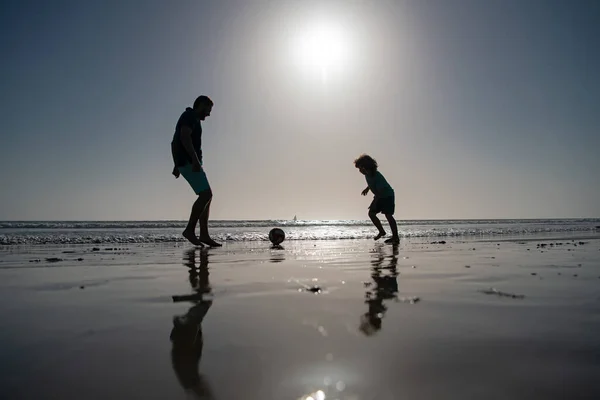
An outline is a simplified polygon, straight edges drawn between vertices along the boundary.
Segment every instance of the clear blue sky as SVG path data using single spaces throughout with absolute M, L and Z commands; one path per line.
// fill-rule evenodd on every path
M 215 102 L 213 113 L 205 122 L 203 139 L 206 170 L 215 193 L 211 219 L 308 218 L 365 218 L 369 200 L 359 195 L 366 183 L 351 163 L 362 151 L 373 155 L 396 192 L 397 218 L 600 217 L 600 2 L 551 0 L 323 1 L 61 1 L 8 1 L 0 8 L 0 170 L 0 219 L 186 219 L 194 196 L 184 180 L 171 177 L 170 142 L 177 117 L 199 94 L 208 94 Z M 329 62 L 325 80 L 321 52 L 311 54 L 320 71 L 297 62 L 298 41 L 318 25 L 339 28 L 339 43 L 331 43 L 326 53 L 344 47 L 345 57 Z

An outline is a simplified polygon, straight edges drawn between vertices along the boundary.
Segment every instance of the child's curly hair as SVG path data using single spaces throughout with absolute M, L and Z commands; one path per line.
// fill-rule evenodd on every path
M 363 167 L 369 170 L 376 171 L 378 167 L 378 165 L 375 159 L 374 159 L 370 156 L 366 154 L 361 154 L 358 158 L 354 160 L 354 164 L 356 168 L 360 168 Z

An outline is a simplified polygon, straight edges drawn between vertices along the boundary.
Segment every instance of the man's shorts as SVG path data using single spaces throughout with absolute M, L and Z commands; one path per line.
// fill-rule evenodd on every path
M 393 215 L 395 211 L 395 196 L 388 196 L 390 197 L 385 197 L 377 199 L 374 199 L 368 209 L 376 214 L 381 212 L 386 215 Z
M 192 164 L 188 164 L 178 167 L 181 174 L 188 182 L 196 194 L 198 195 L 202 192 L 211 189 L 205 172 L 203 168 L 197 172 L 192 171 Z

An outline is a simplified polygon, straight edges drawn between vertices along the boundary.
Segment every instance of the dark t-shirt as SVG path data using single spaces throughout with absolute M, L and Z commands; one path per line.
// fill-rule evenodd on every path
M 172 150 L 173 160 L 176 166 L 183 166 L 187 164 L 191 164 L 192 160 L 186 150 L 181 141 L 180 135 L 182 126 L 189 126 L 192 130 L 192 136 L 193 147 L 201 164 L 202 164 L 202 158 L 201 141 L 202 129 L 200 121 L 193 109 L 188 107 L 182 114 L 177 122 L 172 142 Z
M 394 196 L 394 191 L 382 174 L 378 170 L 372 175 L 365 175 L 368 186 L 371 191 L 377 198 L 381 198 Z

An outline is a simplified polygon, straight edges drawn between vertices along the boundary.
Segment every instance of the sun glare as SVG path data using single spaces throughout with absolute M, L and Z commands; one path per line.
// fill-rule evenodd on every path
M 348 46 L 347 39 L 341 27 L 333 23 L 326 24 L 322 23 L 308 28 L 298 36 L 297 42 L 294 46 L 297 60 L 301 67 L 307 70 L 314 71 L 320 74 L 321 78 L 326 82 L 331 75 L 341 72 L 348 61 Z

